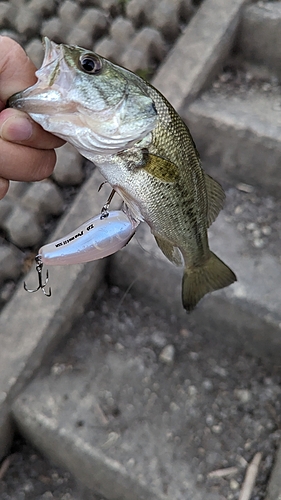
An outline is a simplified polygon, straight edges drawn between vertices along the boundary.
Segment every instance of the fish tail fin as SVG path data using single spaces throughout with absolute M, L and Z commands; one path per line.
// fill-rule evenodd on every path
M 236 276 L 229 267 L 225 264 L 212 252 L 210 252 L 210 258 L 201 266 L 195 267 L 186 267 L 184 273 L 182 283 L 182 298 L 183 306 L 188 312 L 192 311 L 203 296 L 208 293 L 225 287 L 236 281 Z

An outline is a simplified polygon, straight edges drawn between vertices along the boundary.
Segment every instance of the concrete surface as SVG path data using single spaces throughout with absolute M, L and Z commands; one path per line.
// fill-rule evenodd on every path
M 189 462 L 182 457 L 173 460 L 174 444 L 166 438 L 171 430 L 171 415 L 164 417 L 164 409 L 167 404 L 167 375 L 162 377 L 157 399 L 157 409 L 152 399 L 148 410 L 146 398 L 143 398 L 143 361 L 139 355 L 116 353 L 103 354 L 98 350 L 94 356 L 85 357 L 80 377 L 54 378 L 51 386 L 49 379 L 37 381 L 17 401 L 14 406 L 14 415 L 22 433 L 47 456 L 57 463 L 61 463 L 84 484 L 111 500 L 199 500 L 215 500 L 214 495 L 208 495 L 195 485 L 195 476 L 191 472 Z M 98 402 L 101 388 L 107 388 L 108 392 L 115 393 L 117 380 L 125 382 L 126 394 L 118 400 L 120 405 L 128 408 L 123 414 L 123 419 L 130 419 L 121 435 L 108 429 Z M 69 395 L 66 404 L 61 400 L 62 393 Z M 152 393 L 153 387 L 148 382 L 146 390 Z M 170 394 L 171 400 L 177 405 L 176 399 Z M 111 366 L 107 374 L 105 368 Z
M 155 86 L 171 103 L 177 110 L 181 109 L 185 102 L 193 100 L 211 81 L 221 67 L 231 48 L 239 20 L 242 7 L 246 4 L 248 0 L 205 0 L 201 5 L 196 14 L 188 25 L 184 33 L 179 38 L 175 45 L 169 53 L 167 58 L 159 69 L 152 82 Z
M 266 73 L 263 69 L 267 69 L 267 76 L 274 75 L 280 79 L 281 73 L 280 65 L 281 49 L 281 1 L 275 1 L 273 2 L 259 2 L 246 7 L 243 12 L 239 29 L 239 35 L 237 38 L 237 47 L 241 55 L 251 66 L 255 66 L 255 72 L 263 77 Z
M 213 175 L 217 177 L 226 176 L 230 182 L 242 182 L 261 187 L 268 192 L 279 196 L 281 184 L 281 144 L 280 139 L 281 133 L 280 96 L 279 92 L 272 93 L 255 89 L 240 92 L 234 87 L 232 93 L 230 88 L 227 92 L 212 90 L 207 92 L 185 109 L 182 113 L 189 126 L 202 159 L 213 165 Z
M 23 283 L 20 282 L 17 290 L 12 299 L 1 312 L 0 321 L 1 349 L 0 355 L 0 457 L 4 456 L 11 439 L 11 434 L 6 430 L 9 428 L 8 405 L 12 398 L 21 390 L 45 357 L 72 325 L 73 319 L 82 314 L 85 304 L 92 294 L 100 285 L 104 272 L 105 261 L 101 260 L 93 262 L 86 266 L 80 265 L 65 267 L 57 267 L 49 269 L 50 279 L 49 283 L 52 288 L 52 297 L 46 298 L 42 293 L 28 294 L 23 289 Z M 99 213 L 105 199 L 105 194 L 97 196 L 97 189 L 100 183 L 100 177 L 93 175 L 81 190 L 70 210 L 62 219 L 51 239 L 56 239 L 63 234 L 66 234 L 93 215 Z M 37 275 L 34 268 L 24 277 L 29 287 L 37 286 Z
M 269 483 L 267 494 L 265 500 L 281 500 L 281 449 L 279 446 L 279 449 L 276 455 L 276 458 L 274 467 L 270 478 Z
M 174 365 L 174 360 L 159 363 L 153 350 L 145 346 L 149 341 L 138 328 L 133 338 L 132 333 L 134 313 L 124 322 L 123 315 L 112 322 L 113 329 L 108 329 L 97 311 L 89 321 L 89 330 L 81 324 L 77 324 L 78 338 L 72 334 L 67 346 L 61 346 L 58 354 L 52 358 L 52 366 L 47 367 L 18 399 L 13 406 L 13 413 L 20 431 L 46 456 L 57 463 L 61 463 L 79 480 L 88 487 L 111 500 L 217 500 L 217 496 L 206 492 L 204 487 L 196 484 L 197 475 L 191 468 L 191 455 L 187 450 L 190 437 L 184 427 L 193 425 L 194 388 L 182 384 L 187 376 L 185 367 L 189 360 L 189 350 L 184 351 L 181 356 L 181 363 Z M 160 343 L 176 328 L 166 322 L 166 331 L 161 330 L 154 339 Z M 128 346 L 124 339 L 126 334 L 132 338 Z M 158 316 L 156 326 L 164 325 Z M 143 320 L 147 327 L 149 321 Z

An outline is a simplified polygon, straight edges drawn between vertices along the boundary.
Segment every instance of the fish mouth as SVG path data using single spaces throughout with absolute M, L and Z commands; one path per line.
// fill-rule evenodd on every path
M 17 93 L 10 97 L 7 103 L 8 107 L 19 109 L 28 113 L 36 112 L 41 113 L 50 112 L 51 105 L 55 103 L 58 104 L 62 101 L 65 93 L 70 89 L 72 81 L 72 74 L 70 78 L 71 70 L 64 60 L 64 55 L 62 46 L 55 43 L 48 38 L 44 36 L 43 43 L 45 49 L 44 58 L 41 67 L 35 73 L 38 80 L 34 85 L 24 90 Z M 60 75 L 60 81 L 58 86 L 55 82 L 58 75 Z M 57 106 L 54 112 L 58 111 Z
M 74 62 L 71 52 L 74 48 L 78 54 L 86 50 L 75 46 L 59 45 L 44 37 L 45 52 L 42 65 L 35 73 L 38 79 L 34 85 L 13 95 L 8 102 L 8 106 L 28 113 L 34 121 L 40 124 L 45 130 L 54 134 L 73 144 L 78 150 L 95 152 L 97 154 L 111 154 L 129 147 L 146 136 L 155 126 L 157 119 L 157 112 L 152 100 L 139 82 L 131 87 L 125 74 L 121 79 L 122 85 L 120 90 L 113 87 L 112 95 L 115 97 L 107 102 L 104 96 L 103 80 L 92 87 L 87 81 L 85 85 L 87 93 L 81 84 L 81 77 L 74 57 Z M 92 100 L 89 106 L 89 90 Z

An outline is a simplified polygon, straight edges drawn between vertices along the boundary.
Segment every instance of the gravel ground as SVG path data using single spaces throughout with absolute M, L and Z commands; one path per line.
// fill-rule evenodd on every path
M 241 183 L 227 190 L 225 207 L 222 214 L 227 221 L 232 222 L 243 235 L 249 244 L 252 252 L 259 256 L 261 249 L 265 248 L 270 255 L 280 257 L 280 249 L 279 245 L 281 230 L 281 221 L 280 217 L 281 211 L 281 201 L 270 196 L 266 196 L 264 192 L 249 185 Z
M 262 500 L 265 496 L 265 490 L 274 459 L 275 451 L 280 439 L 281 381 L 280 367 L 271 365 L 253 357 L 246 355 L 238 345 L 237 349 L 226 342 L 217 343 L 212 340 L 211 332 L 200 330 L 199 326 L 193 325 L 191 320 L 189 329 L 174 317 L 157 311 L 115 287 L 106 292 L 98 307 L 90 305 L 88 312 L 83 319 L 73 330 L 72 335 L 64 353 L 72 359 L 79 350 L 84 338 L 91 339 L 96 335 L 101 335 L 105 341 L 113 344 L 118 343 L 125 348 L 140 352 L 145 349 L 148 373 L 155 372 L 156 381 L 163 357 L 171 356 L 174 366 L 170 377 L 176 381 L 177 373 L 184 373 L 183 387 L 192 398 L 192 407 L 185 432 L 178 444 L 179 448 L 178 453 L 186 455 L 199 484 L 207 484 L 209 491 L 218 492 L 218 499 L 237 500 L 247 465 L 259 450 L 263 456 L 256 485 L 251 500 Z M 232 476 L 223 478 L 211 477 L 210 473 L 216 469 L 235 467 L 235 471 Z M 172 352 L 167 352 L 167 346 L 173 346 Z M 231 332 L 225 332 L 225 337 L 231 336 Z M 186 364 L 186 352 L 190 362 Z M 154 366 L 155 359 L 159 361 Z
M 133 295 L 114 287 L 105 291 L 99 302 L 90 304 L 87 312 L 74 327 L 69 338 L 52 358 L 49 369 L 56 372 L 73 369 L 81 363 L 81 358 L 94 348 L 95 343 L 105 343 L 109 349 L 122 349 L 145 354 L 147 372 L 157 384 L 157 377 L 161 377 L 163 363 L 172 364 L 167 394 L 176 389 L 188 393 L 186 404 L 192 405 L 188 411 L 188 425 L 180 418 L 171 434 L 177 436 L 177 453 L 179 457 L 186 456 L 199 485 L 206 485 L 209 491 L 217 494 L 220 500 L 237 500 L 248 464 L 258 451 L 263 453 L 257 481 L 251 500 L 261 500 L 265 498 L 266 487 L 280 437 L 281 387 L 281 368 L 245 354 L 239 346 L 235 347 L 228 342 L 231 332 L 225 332 L 225 342 L 215 342 L 209 331 L 202 331 L 198 325 L 192 325 L 192 316 L 189 328 L 172 316 L 168 316 L 135 299 Z M 1 500 L 34 500 L 38 498 L 75 499 L 88 499 L 88 493 L 78 490 L 69 474 L 55 469 L 22 441 L 17 441 L 15 457 L 0 484 Z M 115 432 L 123 433 L 124 423 L 119 412 L 113 423 Z M 218 477 L 214 471 L 233 468 L 226 477 Z M 184 373 L 184 379 L 179 380 L 179 373 Z M 101 500 L 92 496 L 92 500 Z
M 99 496 L 95 495 L 76 483 L 71 474 L 51 464 L 45 459 L 20 436 L 16 436 L 11 450 L 11 454 L 2 463 L 0 470 L 0 496 L 1 500 L 82 500 L 104 500 Z M 5 472 L 6 467 L 8 467 L 7 471 Z

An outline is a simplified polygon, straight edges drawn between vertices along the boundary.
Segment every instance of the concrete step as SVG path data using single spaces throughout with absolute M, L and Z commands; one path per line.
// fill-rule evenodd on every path
M 79 338 L 72 337 L 71 343 L 76 352 L 61 348 L 59 356 L 53 359 L 53 367 L 46 373 L 41 373 L 13 404 L 13 415 L 20 432 L 48 458 L 68 469 L 80 483 L 109 500 L 217 500 L 217 496 L 207 494 L 204 488 L 196 485 L 197 475 L 183 449 L 177 450 L 180 438 L 175 441 L 175 433 L 184 434 L 187 406 L 192 408 L 192 400 L 188 401 L 188 386 L 184 389 L 187 399 L 186 404 L 184 394 L 173 395 L 173 389 L 184 375 L 184 359 L 181 370 L 169 381 L 171 366 L 158 364 L 153 351 L 141 345 L 136 345 L 142 335 L 139 328 L 135 330 L 133 316 L 124 324 L 121 318 L 116 317 L 113 331 L 106 328 L 107 318 L 96 310 L 87 330 L 78 328 Z M 125 348 L 121 342 L 125 333 L 131 337 L 130 348 Z M 110 298 L 105 303 L 110 306 Z M 170 326 L 166 323 L 166 333 Z
M 254 81 L 247 82 L 245 75 L 226 74 L 230 81 L 223 82 L 224 75 L 207 91 L 191 104 L 183 109 L 182 114 L 190 129 L 203 161 L 212 165 L 212 172 L 215 177 L 228 179 L 229 182 L 243 182 L 260 187 L 266 192 L 279 196 L 281 184 L 281 102 L 280 87 Z
M 208 87 L 218 72 L 222 67 L 232 48 L 243 9 L 249 0 L 204 0 L 196 13 L 185 30 L 169 53 L 166 59 L 157 72 L 152 82 L 155 86 L 179 112 L 186 102 L 192 101 L 204 88 Z
M 94 296 L 84 314 L 47 364 L 13 404 L 13 416 L 21 433 L 47 457 L 68 469 L 81 483 L 109 500 L 217 500 L 232 497 L 228 479 L 223 486 L 209 480 L 208 473 L 219 468 L 235 466 L 241 484 L 247 462 L 255 451 L 265 448 L 265 456 L 272 457 L 278 435 L 274 436 L 275 426 L 263 413 L 266 405 L 278 405 L 279 384 L 270 393 L 266 383 L 257 386 L 256 382 L 278 369 L 280 362 L 281 337 L 280 262 L 280 205 L 269 197 L 262 199 L 257 192 L 247 193 L 233 189 L 228 193 L 226 210 L 212 226 L 210 245 L 237 273 L 239 282 L 228 289 L 207 296 L 192 315 L 183 314 L 180 302 L 181 271 L 169 264 L 157 248 L 145 224 L 124 249 L 115 255 L 107 272 L 108 279 L 113 287 L 97 302 Z M 257 432 L 257 415 L 261 411 L 264 416 L 261 428 L 268 428 L 261 434 Z M 237 395 L 245 396 L 248 403 L 237 413 Z M 260 411 L 253 401 L 253 397 L 260 398 Z M 251 446 L 247 452 L 244 445 L 250 442 Z M 255 387 L 255 397 L 249 386 Z M 130 288 L 130 297 L 125 293 Z
M 237 39 L 236 49 L 238 53 L 247 63 L 247 67 L 257 75 L 263 77 L 274 76 L 280 80 L 281 76 L 280 60 L 281 56 L 281 1 L 272 1 L 270 2 L 258 2 L 245 7 L 242 14 Z
M 193 418 L 205 425 L 206 411 L 205 405 L 199 417 L 193 406 L 196 390 L 191 382 L 196 380 L 195 373 L 188 370 L 192 348 L 198 351 L 198 356 L 210 358 L 206 345 L 212 346 L 219 361 L 223 356 L 216 350 L 222 348 L 231 354 L 225 366 L 244 353 L 246 366 L 250 358 L 260 360 L 267 373 L 280 365 L 281 333 L 281 271 L 279 250 L 280 246 L 281 204 L 270 197 L 262 197 L 259 192 L 241 184 L 239 190 L 233 188 L 227 192 L 227 206 L 210 230 L 210 247 L 234 269 L 239 281 L 227 289 L 211 294 L 203 299 L 196 311 L 190 315 L 184 314 L 180 301 L 181 271 L 168 263 L 156 246 L 148 229 L 144 224 L 126 247 L 112 258 L 107 274 L 109 282 L 124 291 L 117 301 L 105 295 L 102 305 L 98 306 L 94 297 L 88 311 L 72 331 L 68 342 L 63 344 L 48 366 L 40 372 L 13 404 L 13 416 L 21 433 L 46 456 L 69 470 L 81 483 L 102 495 L 108 500 L 216 500 L 220 498 L 197 467 L 192 450 L 192 440 L 198 433 L 193 430 Z M 226 463 L 219 434 L 215 443 L 210 441 L 210 458 L 206 458 L 208 467 L 218 468 L 219 464 Z M 223 425 L 230 425 L 229 432 L 234 432 L 232 418 L 226 417 Z M 126 301 L 127 289 L 138 299 Z M 200 364 L 200 369 L 207 379 L 209 368 Z M 242 444 L 235 433 L 234 444 L 240 449 Z M 195 334 L 194 345 L 184 342 Z M 269 426 L 268 436 L 265 442 L 274 438 Z M 198 390 L 203 406 L 206 396 Z M 239 371 L 237 385 L 242 384 Z M 261 438 L 256 436 L 258 447 Z M 251 376 L 255 378 L 257 367 Z

